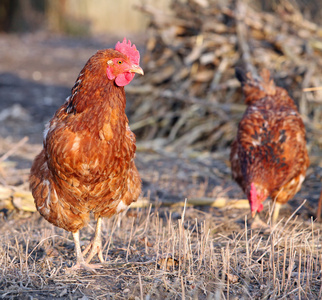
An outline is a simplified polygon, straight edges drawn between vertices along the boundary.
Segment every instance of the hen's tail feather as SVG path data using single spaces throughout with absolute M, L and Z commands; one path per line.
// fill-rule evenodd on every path
M 249 94 L 253 94 L 253 95 L 253 97 L 257 98 L 253 93 L 254 89 L 263 92 L 267 95 L 275 95 L 276 91 L 276 87 L 274 82 L 271 78 L 269 70 L 265 69 L 263 69 L 260 73 L 261 77 L 258 78 L 250 73 L 246 73 L 242 68 L 236 67 L 235 70 L 235 74 L 236 78 L 240 81 L 243 87 L 243 90 L 245 95 Z M 262 94 L 261 97 L 263 96 Z
M 236 77 L 241 83 L 243 85 L 247 82 L 248 78 L 245 71 L 241 68 L 237 67 L 235 69 L 235 75 Z

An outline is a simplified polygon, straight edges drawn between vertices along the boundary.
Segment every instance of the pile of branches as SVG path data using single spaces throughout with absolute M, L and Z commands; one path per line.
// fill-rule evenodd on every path
M 234 70 L 236 66 L 241 66 L 252 72 L 257 72 L 264 68 L 268 68 L 277 84 L 287 89 L 297 103 L 307 125 L 312 146 L 322 147 L 321 129 L 322 111 L 322 91 L 303 92 L 304 88 L 322 86 L 322 27 L 305 19 L 300 10 L 287 1 L 280 1 L 270 13 L 251 6 L 245 0 L 229 1 L 203 0 L 172 0 L 170 14 L 145 5 L 139 8 L 150 16 L 150 24 L 147 31 L 148 38 L 143 63 L 146 75 L 138 80 L 136 86 L 129 87 L 128 92 L 135 95 L 130 106 L 131 128 L 141 140 L 149 140 L 147 144 L 175 151 L 192 150 L 205 151 L 212 151 L 228 147 L 236 134 L 238 123 L 245 109 L 239 82 L 235 79 Z

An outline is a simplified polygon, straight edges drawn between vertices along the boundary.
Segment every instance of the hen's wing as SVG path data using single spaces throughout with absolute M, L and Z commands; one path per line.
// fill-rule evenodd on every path
M 85 111 L 80 114 L 66 114 L 64 105 L 56 114 L 51 123 L 47 132 L 44 149 L 35 160 L 31 171 L 30 184 L 39 211 L 47 220 L 57 226 L 73 232 L 84 226 L 88 220 L 90 211 L 93 211 L 96 217 L 101 216 L 110 216 L 123 210 L 132 202 L 136 200 L 141 190 L 141 181 L 137 170 L 134 164 L 135 148 L 135 137 L 127 125 L 127 119 L 121 120 L 117 112 L 111 108 L 102 109 L 102 107 L 98 107 L 96 112 Z M 99 122 L 100 118 L 95 119 L 95 113 L 104 115 L 103 121 Z M 89 115 L 93 118 L 90 122 L 85 122 Z
M 283 123 L 283 128 L 279 130 L 284 130 L 285 142 L 281 146 L 282 153 L 279 160 L 283 160 L 287 167 L 283 173 L 281 169 L 281 175 L 277 177 L 278 183 L 275 188 L 271 192 L 271 198 L 282 204 L 286 203 L 289 200 L 294 197 L 296 193 L 300 190 L 302 183 L 305 178 L 306 171 L 309 165 L 309 160 L 306 147 L 305 128 L 302 120 L 297 111 L 289 115 L 285 116 Z

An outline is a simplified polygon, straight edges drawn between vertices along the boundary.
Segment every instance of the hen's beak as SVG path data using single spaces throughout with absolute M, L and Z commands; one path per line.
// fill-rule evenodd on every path
M 252 211 L 251 214 L 252 218 L 254 218 L 256 214 L 256 210 Z
M 140 66 L 136 65 L 133 64 L 130 69 L 129 71 L 132 72 L 137 73 L 143 75 L 144 75 L 144 71 L 143 70 Z

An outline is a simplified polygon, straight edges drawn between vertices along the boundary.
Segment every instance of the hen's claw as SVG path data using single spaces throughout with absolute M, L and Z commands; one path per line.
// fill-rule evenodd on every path
M 70 270 L 70 271 L 82 269 L 95 273 L 96 273 L 95 269 L 100 268 L 103 266 L 100 264 L 88 264 L 97 253 L 99 259 L 101 263 L 104 263 L 103 255 L 102 254 L 101 231 L 101 218 L 99 217 L 97 221 L 97 222 L 94 239 L 92 241 L 85 249 L 82 253 L 80 246 L 79 234 L 79 231 L 74 232 L 73 235 L 74 240 L 75 244 L 75 250 L 77 259 L 77 263 Z M 84 254 L 85 256 L 88 252 L 89 251 L 90 251 L 85 261 L 84 256 Z
M 258 215 L 259 214 L 256 214 L 251 223 L 251 229 L 259 229 L 266 230 L 270 228 L 268 224 L 267 224 L 263 221 L 262 221 Z
M 89 263 L 93 257 L 97 254 L 99 259 L 101 263 L 104 263 L 104 261 L 102 253 L 101 241 L 99 238 L 99 241 L 94 239 L 87 247 L 86 247 L 82 253 L 85 257 L 88 252 L 89 252 L 88 256 L 86 259 L 86 263 Z
M 84 261 L 85 262 L 78 262 L 68 270 L 71 272 L 72 272 L 76 270 L 85 270 L 90 272 L 94 274 L 98 274 L 97 273 L 95 269 L 103 268 L 102 267 L 102 265 L 98 264 L 89 264 Z
M 99 217 L 97 220 L 97 221 L 94 238 L 91 242 L 84 250 L 81 255 L 85 255 L 90 251 L 86 260 L 87 265 L 96 254 L 97 254 L 99 259 L 101 263 L 104 263 L 104 261 L 102 253 L 101 231 L 101 223 L 102 219 Z

